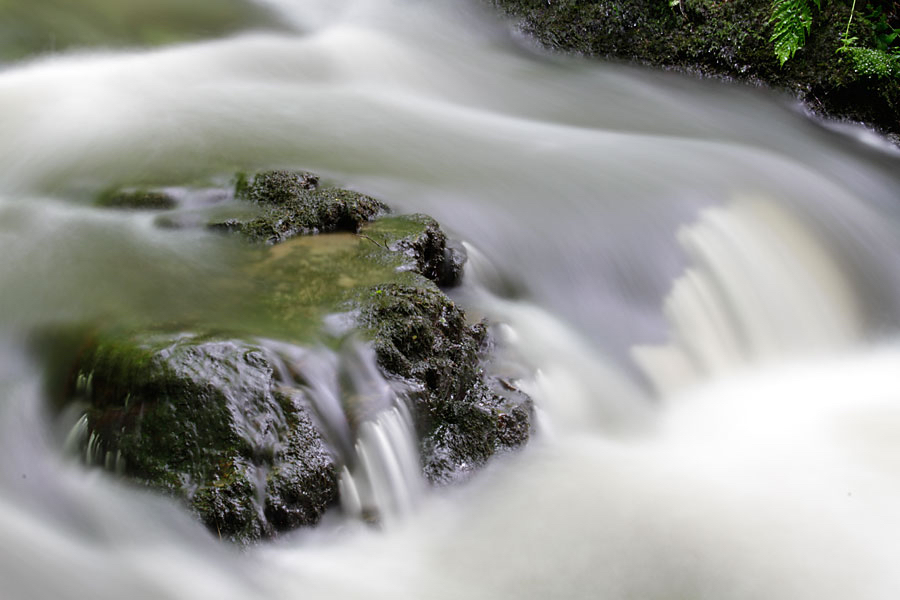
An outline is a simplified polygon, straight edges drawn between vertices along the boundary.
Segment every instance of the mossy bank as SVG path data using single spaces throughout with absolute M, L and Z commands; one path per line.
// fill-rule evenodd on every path
M 849 35 L 857 37 L 858 52 L 838 53 L 850 16 L 851 4 L 838 1 L 826 2 L 812 14 L 812 26 L 802 48 L 781 66 L 772 44 L 772 0 L 683 0 L 672 2 L 661 0 L 485 0 L 511 17 L 522 29 L 548 48 L 745 82 L 788 91 L 818 113 L 840 119 L 864 122 L 896 137 L 900 132 L 900 70 L 867 65 L 866 57 L 875 56 L 881 23 L 898 25 L 893 2 L 883 8 L 858 2 Z

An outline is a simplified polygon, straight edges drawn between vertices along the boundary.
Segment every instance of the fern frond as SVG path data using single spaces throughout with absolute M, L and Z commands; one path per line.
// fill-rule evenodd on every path
M 770 41 L 774 46 L 775 55 L 782 65 L 800 49 L 804 44 L 812 25 L 812 7 L 809 0 L 774 0 L 769 21 L 774 28 Z M 817 7 L 821 0 L 815 0 Z

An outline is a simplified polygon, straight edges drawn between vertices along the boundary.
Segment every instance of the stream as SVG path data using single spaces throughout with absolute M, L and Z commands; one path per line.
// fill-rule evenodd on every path
M 0 579 L 3 598 L 428 599 L 895 599 L 900 596 L 900 205 L 900 162 L 896 148 L 861 128 L 822 123 L 775 93 L 632 67 L 541 53 L 480 4 L 459 0 L 258 0 L 274 22 L 219 36 L 142 47 L 110 41 L 0 64 L 0 527 Z M 246 251 L 232 240 L 203 229 L 160 228 L 151 213 L 106 211 L 90 204 L 100 191 L 123 185 L 223 186 L 234 172 L 259 168 L 309 169 L 335 184 L 380 198 L 400 210 L 428 213 L 468 247 L 465 281 L 453 297 L 472 313 L 501 323 L 503 356 L 538 405 L 538 431 L 524 451 L 498 458 L 467 483 L 405 494 L 402 512 L 376 529 L 332 511 L 319 526 L 241 551 L 220 542 L 178 504 L 81 465 L 60 450 L 66 433 L 47 413 L 44 367 L 30 350 L 34 333 L 62 322 L 147 322 L 213 313 L 224 322 L 245 322 L 248 291 L 236 269 Z M 181 208 L 186 215 L 211 210 L 199 196 Z

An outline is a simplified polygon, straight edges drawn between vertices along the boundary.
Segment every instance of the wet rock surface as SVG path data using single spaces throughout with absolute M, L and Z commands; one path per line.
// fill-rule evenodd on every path
M 481 353 L 488 333 L 483 323 L 469 325 L 462 310 L 436 288 L 425 285 L 388 284 L 372 288 L 367 301 L 361 301 L 360 323 L 372 337 L 378 362 L 386 372 L 415 382 L 419 393 L 415 395 L 414 413 L 422 440 L 422 456 L 426 478 L 435 483 L 444 483 L 467 477 L 496 453 L 520 446 L 528 440 L 533 407 L 530 398 L 508 383 L 505 390 L 498 380 L 486 377 Z
M 239 234 L 262 249 L 259 265 L 250 270 L 263 312 L 271 313 L 276 330 L 293 333 L 279 343 L 341 346 L 347 336 L 369 340 L 382 374 L 406 391 L 419 442 L 424 477 L 436 485 L 465 479 L 494 455 L 523 445 L 530 436 L 533 407 L 530 398 L 509 382 L 488 375 L 487 325 L 467 322 L 465 313 L 438 287 L 459 283 L 466 254 L 451 244 L 435 220 L 423 215 L 383 216 L 388 209 L 379 201 L 345 190 L 321 189 L 314 175 L 270 171 L 238 184 L 236 197 L 262 208 L 265 212 L 216 227 Z M 79 342 L 68 365 L 68 380 L 61 393 L 64 405 L 84 407 L 75 436 L 78 449 L 90 464 L 103 466 L 141 484 L 183 499 L 215 535 L 241 543 L 276 536 L 279 532 L 317 523 L 326 509 L 337 504 L 341 456 L 327 438 L 302 375 L 286 376 L 277 356 L 245 331 L 238 335 L 210 322 L 145 329 L 95 328 Z M 346 325 L 341 333 L 307 337 L 286 324 L 301 317 L 320 324 L 332 313 L 342 314 Z M 369 410 L 365 406 L 346 409 L 348 421 L 358 420 Z M 336 230 L 354 232 L 312 236 L 303 234 Z
M 209 528 L 224 539 L 242 542 L 272 535 L 276 529 L 315 524 L 337 497 L 335 461 L 313 423 L 310 408 L 300 397 L 279 392 L 271 361 L 262 348 L 240 341 L 165 334 L 126 334 L 106 332 L 90 340 L 76 358 L 77 367 L 69 384 L 73 400 L 87 406 L 81 424 L 80 443 L 88 463 L 104 466 L 148 486 L 184 498 Z
M 449 287 L 455 286 L 460 282 L 466 257 L 464 249 L 459 245 L 451 244 L 437 222 L 429 216 L 416 214 L 405 217 L 410 223 L 422 225 L 418 231 L 414 230 L 394 242 L 389 249 L 402 252 L 414 265 L 415 271 L 434 282 L 440 286 Z

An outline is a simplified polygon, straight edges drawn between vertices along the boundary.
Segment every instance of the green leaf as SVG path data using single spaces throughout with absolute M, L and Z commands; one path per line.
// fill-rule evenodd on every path
M 782 65 L 796 53 L 803 46 L 812 25 L 812 8 L 808 0 L 775 0 L 772 7 L 772 11 L 769 21 L 773 28 L 773 33 L 770 39 L 774 46 L 774 52 Z M 818 7 L 819 0 L 815 0 Z

